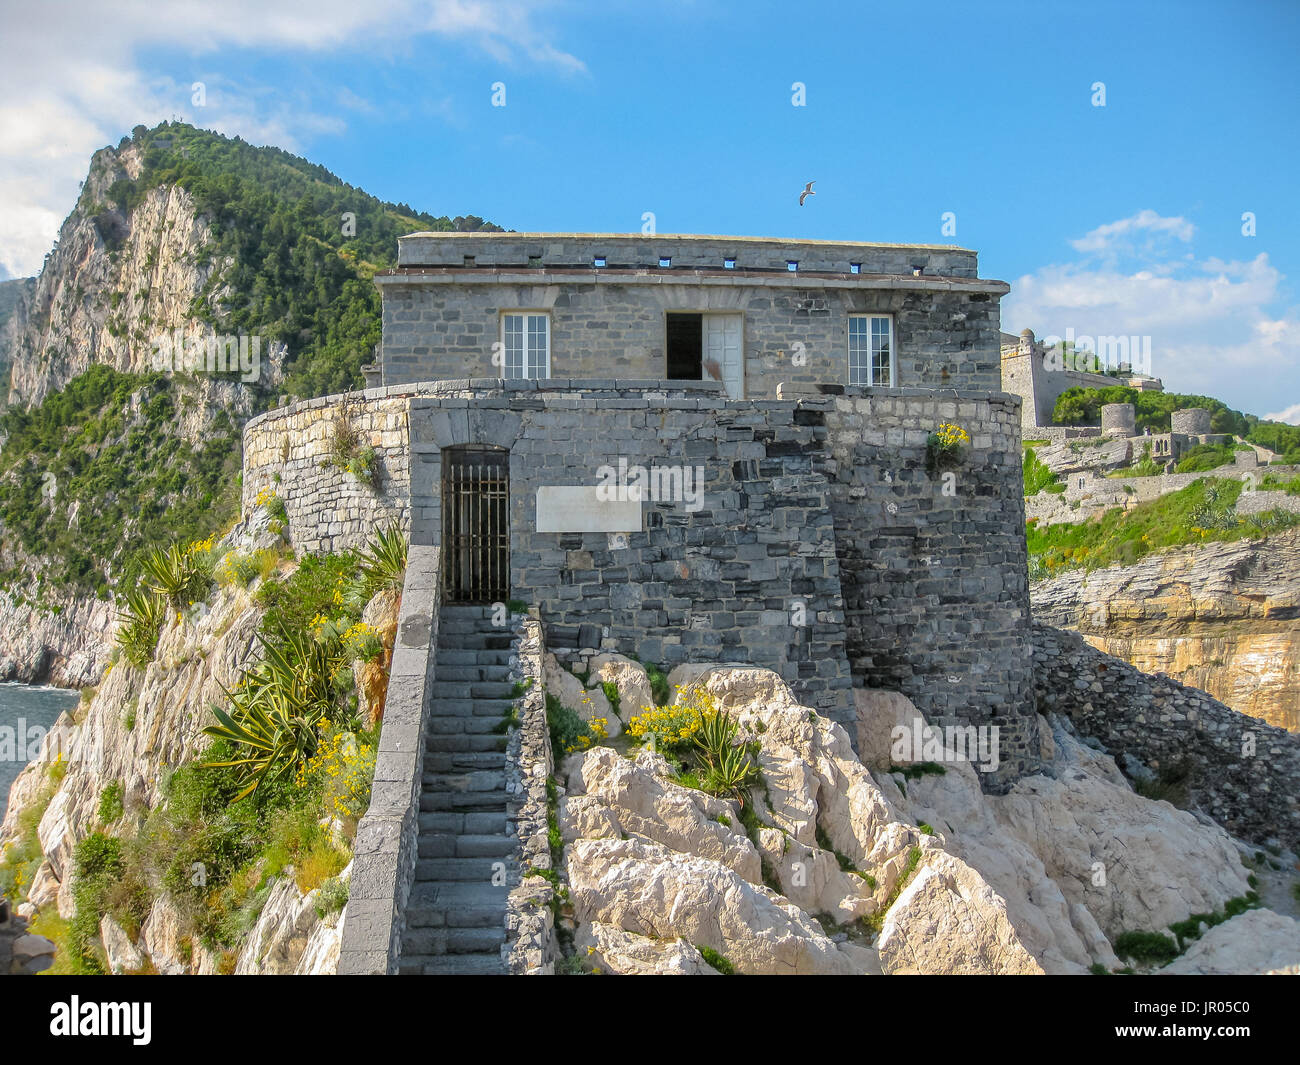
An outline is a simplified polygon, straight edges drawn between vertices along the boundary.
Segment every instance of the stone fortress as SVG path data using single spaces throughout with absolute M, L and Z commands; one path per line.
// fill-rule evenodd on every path
M 245 432 L 245 503 L 267 488 L 281 493 L 303 549 L 339 547 L 391 517 L 409 521 L 412 544 L 441 548 L 441 590 L 446 602 L 521 599 L 537 610 L 554 650 L 606 649 L 662 664 L 735 661 L 772 667 L 810 704 L 843 722 L 851 721 L 855 687 L 901 690 L 937 724 L 999 725 L 1002 765 L 985 783 L 997 790 L 1036 765 L 1017 399 L 1000 391 L 998 301 L 1008 285 L 978 278 L 974 252 L 943 246 L 808 243 L 746 238 L 435 233 L 401 238 L 398 267 L 375 278 L 383 296 L 383 340 L 367 391 L 280 408 L 250 422 Z M 361 488 L 321 461 L 340 417 L 374 446 L 381 473 L 377 492 Z M 971 438 L 958 465 L 945 476 L 927 469 L 928 437 L 943 423 L 958 423 Z M 611 470 L 641 468 L 649 483 L 601 489 Z
M 1199 408 L 1173 410 L 1169 433 L 1138 432 L 1134 405 L 1125 402 L 1102 406 L 1099 426 L 1055 426 L 1052 416 L 1057 399 L 1070 387 L 1101 388 L 1123 385 L 1145 391 L 1164 391 L 1161 380 L 1140 373 L 1107 374 L 1061 366 L 1028 328 L 1017 337 L 1002 333 L 1002 387 L 1022 399 L 1022 439 L 1065 485 L 1061 494 L 1041 492 L 1026 501 L 1026 517 L 1047 524 L 1083 521 L 1116 507 L 1130 507 L 1182 489 L 1206 476 L 1243 478 L 1249 490 L 1238 503 L 1238 513 L 1247 514 L 1278 507 L 1292 511 L 1300 507 L 1300 500 L 1281 491 L 1254 491 L 1275 453 L 1257 444 L 1242 444 L 1231 465 L 1210 471 L 1178 473 L 1175 468 L 1190 449 L 1199 445 L 1228 445 L 1234 437 L 1212 431 L 1210 410 Z M 1155 476 L 1122 476 L 1124 470 L 1148 460 L 1161 471 Z M 1277 465 L 1267 471 L 1285 481 L 1299 472 L 1292 467 Z
M 730 663 L 774 670 L 801 702 L 841 724 L 862 745 L 861 727 L 901 692 L 932 726 L 997 735 L 998 763 L 980 769 L 975 787 L 998 797 L 1054 758 L 1040 711 L 1047 705 L 1105 732 L 1118 749 L 1158 763 L 1181 750 L 1189 696 L 1177 685 L 1152 702 L 1140 676 L 1096 712 L 1102 665 L 1070 693 L 1043 681 L 1071 652 L 1030 620 L 1021 465 L 1021 397 L 1003 391 L 998 305 L 1005 283 L 978 279 L 974 253 L 950 247 L 810 243 L 732 238 L 434 233 L 401 238 L 398 267 L 375 278 L 383 296 L 383 339 L 367 390 L 280 407 L 247 423 L 244 439 L 244 511 L 272 492 L 283 501 L 296 550 L 350 550 L 391 519 L 410 530 L 409 554 L 369 809 L 358 826 L 339 973 L 546 971 L 554 943 L 550 881 L 523 871 L 552 868 L 550 787 L 564 757 L 548 736 L 549 656 L 570 667 L 564 688 L 599 693 L 582 675 L 599 656 L 672 668 Z M 1195 775 L 1228 820 L 1254 831 L 1262 787 L 1291 793 L 1299 755 L 1281 730 L 1251 722 L 1263 736 L 1256 776 Z M 1211 748 L 1238 749 L 1238 716 L 1204 696 Z M 343 441 L 371 449 L 376 476 L 358 480 L 339 464 Z M 936 455 L 931 435 L 946 423 L 968 434 L 957 455 Z M 1153 713 L 1168 732 L 1125 731 L 1133 718 Z M 513 704 L 508 740 L 491 728 Z M 1290 830 L 1300 820 L 1293 803 L 1278 814 Z

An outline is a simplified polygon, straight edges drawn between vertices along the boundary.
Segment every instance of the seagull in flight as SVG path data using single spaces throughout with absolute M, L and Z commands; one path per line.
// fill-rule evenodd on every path
M 812 187 L 815 183 L 815 181 L 809 181 L 799 196 L 799 205 L 802 206 L 808 196 L 816 195 Z

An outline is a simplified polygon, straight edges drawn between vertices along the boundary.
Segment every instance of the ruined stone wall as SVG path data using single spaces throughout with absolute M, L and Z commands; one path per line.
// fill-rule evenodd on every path
M 1037 722 L 1031 711 L 1032 691 L 1018 400 L 1008 394 L 908 393 L 890 396 L 848 395 L 835 399 L 824 415 L 831 457 L 830 493 L 845 604 L 847 652 L 856 686 L 902 691 L 935 724 L 975 723 L 1001 726 L 1003 782 L 1037 767 Z M 949 471 L 927 471 L 926 455 L 928 436 L 942 422 L 957 423 L 972 437 L 959 464 Z
M 1163 674 L 1147 675 L 1121 660 L 1093 649 L 1077 634 L 1036 623 L 1032 626 L 1035 693 L 1039 711 L 1065 713 L 1082 734 L 1099 740 L 1130 774 L 1145 769 L 1167 782 L 1182 783 L 1190 800 L 1217 822 L 1247 840 L 1260 843 L 1275 841 L 1293 848 L 1300 842 L 1300 736 L 1236 712 L 1202 691 L 1182 685 Z

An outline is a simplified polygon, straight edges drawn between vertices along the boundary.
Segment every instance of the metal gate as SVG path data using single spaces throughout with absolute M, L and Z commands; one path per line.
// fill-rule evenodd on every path
M 509 512 L 508 451 L 502 448 L 463 446 L 444 449 L 442 453 L 442 523 L 443 591 L 445 601 L 460 603 L 504 602 L 509 599 L 510 583 L 509 558 Z

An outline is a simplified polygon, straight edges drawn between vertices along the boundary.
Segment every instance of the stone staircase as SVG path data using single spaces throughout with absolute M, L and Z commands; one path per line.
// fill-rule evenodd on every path
M 487 606 L 447 606 L 441 610 L 430 713 L 426 730 L 416 872 L 408 903 L 399 963 L 400 974 L 506 974 L 499 949 L 504 945 L 507 885 L 514 881 L 516 837 L 508 832 L 504 733 L 495 731 L 511 704 L 508 675 L 512 630 L 492 626 Z M 495 863 L 506 863 L 506 876 L 492 883 Z

